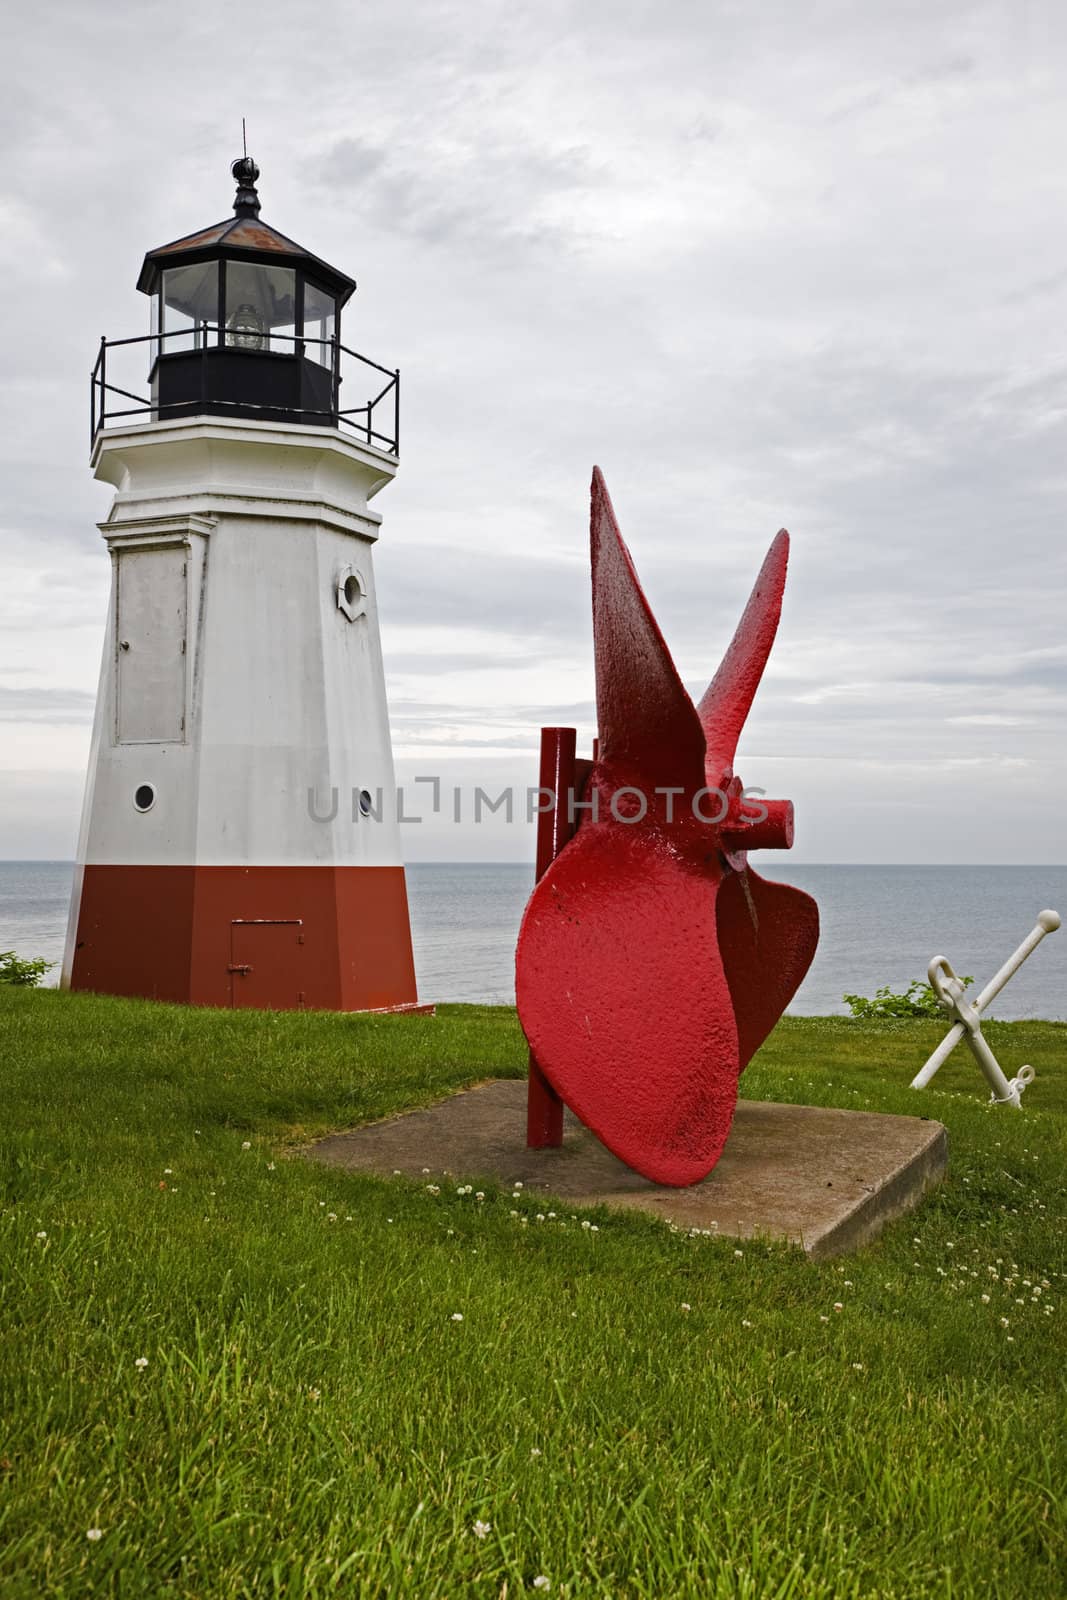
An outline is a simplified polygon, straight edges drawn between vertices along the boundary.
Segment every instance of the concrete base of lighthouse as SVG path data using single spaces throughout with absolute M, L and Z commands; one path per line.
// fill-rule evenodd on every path
M 411 951 L 404 870 L 400 867 L 228 867 L 87 865 L 81 872 L 79 921 L 69 980 L 71 988 L 207 1006 L 373 1010 L 416 1004 L 416 983 Z

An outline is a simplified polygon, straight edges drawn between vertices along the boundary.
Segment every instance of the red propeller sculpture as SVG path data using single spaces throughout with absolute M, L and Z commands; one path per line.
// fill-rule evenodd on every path
M 601 472 L 594 468 L 591 499 L 592 596 L 599 740 L 596 760 L 577 808 L 578 828 L 540 878 L 525 912 L 516 955 L 518 1013 L 537 1066 L 560 1099 L 625 1163 L 655 1182 L 681 1186 L 699 1181 L 716 1165 L 731 1127 L 740 1073 L 779 1019 L 811 963 L 819 936 L 815 901 L 795 888 L 763 879 L 748 865 L 747 850 L 792 845 L 792 803 L 746 798 L 733 769 L 734 753 L 776 634 L 786 573 L 789 537 L 783 529 L 771 545 L 736 633 L 698 708 L 682 685 L 622 539 Z

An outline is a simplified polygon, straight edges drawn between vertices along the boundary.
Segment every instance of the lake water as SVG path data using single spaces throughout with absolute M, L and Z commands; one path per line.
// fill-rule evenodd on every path
M 886 982 L 896 990 L 925 975 L 931 956 L 944 953 L 959 973 L 974 974 L 979 988 L 1030 931 L 1040 910 L 1049 906 L 1067 915 L 1067 867 L 963 866 L 760 866 L 766 876 L 793 883 L 813 895 L 820 905 L 822 933 L 814 965 L 789 1010 L 799 1015 L 845 1012 L 840 996 L 846 992 L 870 995 Z M 513 1002 L 513 951 L 520 917 L 531 887 L 533 870 L 526 864 L 412 864 L 407 870 L 420 997 L 428 1001 Z M 73 868 L 69 862 L 0 862 L 0 951 L 14 949 L 21 955 L 61 959 Z M 1067 1018 L 1067 931 L 1049 936 L 995 1001 L 991 1014 L 1007 1019 L 1034 1017 Z

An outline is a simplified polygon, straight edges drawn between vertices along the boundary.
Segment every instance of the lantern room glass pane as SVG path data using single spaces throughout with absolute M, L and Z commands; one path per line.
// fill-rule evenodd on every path
M 296 276 L 295 269 L 228 260 L 226 266 L 226 344 L 235 348 L 293 354 L 294 350 L 292 335 L 294 331 Z
M 303 332 L 306 356 L 329 369 L 333 363 L 331 340 L 335 338 L 336 318 L 336 299 L 310 281 L 306 281 L 304 291 L 304 317 Z
M 162 352 L 167 355 L 180 350 L 199 349 L 205 340 L 207 329 L 217 323 L 218 313 L 218 283 L 219 265 L 218 260 L 167 269 L 162 273 Z

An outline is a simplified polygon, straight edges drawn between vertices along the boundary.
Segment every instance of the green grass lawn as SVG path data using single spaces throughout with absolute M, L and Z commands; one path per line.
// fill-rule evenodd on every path
M 1021 1112 L 987 1106 L 979 1072 L 960 1050 L 924 1095 L 906 1085 L 944 1029 L 939 1023 L 787 1019 L 745 1075 L 746 1096 L 936 1116 L 950 1128 L 950 1177 L 935 1195 L 858 1256 L 817 1266 L 785 1247 L 690 1238 L 638 1217 L 555 1208 L 486 1187 L 485 1199 L 315 1167 L 297 1153 L 315 1136 L 387 1114 L 487 1077 L 522 1075 L 525 1047 L 512 1010 L 445 1006 L 436 1019 L 213 1012 L 0 987 L 0 1597 L 28 1597 L 448 1596 L 759 1597 L 1063 1596 L 1067 1592 L 1062 1519 L 1065 1133 L 1067 1129 L 1067 1024 L 986 1024 L 1006 1067 L 1030 1060 L 1039 1073 Z

